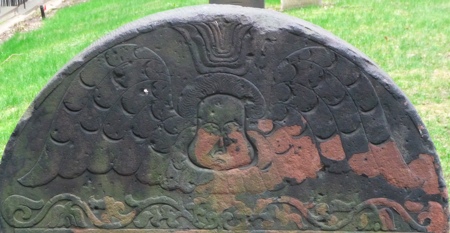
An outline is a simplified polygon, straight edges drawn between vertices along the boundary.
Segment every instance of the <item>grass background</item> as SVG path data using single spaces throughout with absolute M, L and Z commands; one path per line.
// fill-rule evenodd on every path
M 323 5 L 287 11 L 285 13 L 311 22 L 322 27 L 348 42 L 363 52 L 389 74 L 414 104 L 428 129 L 440 156 L 446 182 L 450 182 L 450 147 L 448 141 L 450 130 L 450 2 L 446 0 L 323 0 Z M 2 152 L 9 137 L 19 119 L 36 95 L 56 72 L 74 56 L 100 37 L 126 23 L 153 13 L 183 6 L 208 3 L 208 0 L 181 0 L 175 1 L 133 0 L 133 4 L 122 0 L 91 0 L 85 3 L 59 10 L 55 16 L 46 20 L 40 29 L 27 33 L 19 34 L 0 45 L 0 148 Z M 279 0 L 266 0 L 266 8 L 279 10 Z

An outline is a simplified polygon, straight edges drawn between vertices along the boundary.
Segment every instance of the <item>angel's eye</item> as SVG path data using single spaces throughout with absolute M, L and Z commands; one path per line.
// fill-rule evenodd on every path
M 209 133 L 213 134 L 218 135 L 220 134 L 220 130 L 218 125 L 213 123 L 207 123 L 201 126 L 201 128 L 202 128 Z

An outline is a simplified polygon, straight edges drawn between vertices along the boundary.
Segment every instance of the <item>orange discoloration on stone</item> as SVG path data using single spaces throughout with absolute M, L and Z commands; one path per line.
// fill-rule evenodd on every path
M 426 227 L 428 232 L 439 233 L 447 233 L 449 232 L 448 225 L 448 221 L 447 216 L 442 207 L 439 203 L 431 201 L 427 203 L 429 204 L 427 212 L 423 212 L 418 215 L 418 219 L 420 224 L 424 224 L 424 223 L 426 219 L 430 219 L 431 223 Z
M 246 170 L 244 174 L 245 174 L 244 181 L 245 179 L 244 185 L 246 192 L 253 193 L 259 193 L 263 192 L 267 189 L 261 176 L 261 170 L 258 169 L 254 167 Z
M 382 230 L 387 231 L 393 231 L 395 230 L 395 226 L 394 222 L 389 213 L 387 210 L 387 208 L 384 208 L 379 211 L 379 216 L 382 223 Z
M 281 207 L 281 211 L 278 207 L 275 211 L 275 214 L 276 218 L 280 220 L 283 225 L 287 225 L 291 222 L 297 223 L 296 224 L 299 228 L 299 229 L 303 228 L 302 217 L 298 214 L 294 212 L 295 213 L 292 213 L 291 206 L 287 204 L 283 204 Z
M 268 205 L 273 204 L 281 204 L 281 209 L 276 205 L 275 214 L 276 218 L 280 220 L 283 225 L 293 222 L 301 229 L 303 227 L 302 216 L 308 216 L 309 210 L 314 205 L 309 204 L 305 204 L 299 200 L 291 197 L 286 196 L 282 196 L 277 199 L 258 199 L 256 205 L 254 209 L 255 213 L 259 213 L 265 209 Z M 301 215 L 293 211 L 293 209 L 300 211 Z M 331 221 L 338 220 L 336 219 L 331 219 Z
M 305 178 L 316 178 L 316 172 L 320 170 L 322 167 L 319 154 L 315 145 L 312 141 L 310 137 L 301 137 L 303 138 L 295 139 L 291 138 L 291 142 L 292 148 L 284 154 L 282 156 L 278 156 L 274 158 L 272 166 L 277 167 L 279 172 L 282 177 L 294 178 L 298 183 L 302 182 Z
M 267 139 L 270 143 L 272 147 L 273 152 L 277 153 L 278 154 L 284 153 L 289 150 L 291 145 L 290 142 L 292 138 L 286 131 L 282 129 L 278 129 L 278 130 L 274 132 L 271 136 L 267 137 Z
M 273 227 L 274 223 L 273 221 L 263 220 L 261 224 L 263 227 L 263 229 L 269 229 Z
M 283 130 L 286 131 L 289 135 L 293 136 L 297 136 L 301 134 L 302 132 L 302 127 L 297 125 L 292 125 L 294 126 L 284 127 Z
M 273 121 L 269 119 L 261 119 L 259 120 L 258 121 L 258 127 L 262 132 L 267 133 L 268 133 L 273 130 L 274 124 L 273 126 Z
M 370 150 L 367 152 L 353 155 L 349 160 L 349 164 L 356 174 L 360 175 L 364 175 L 363 174 L 369 177 L 374 177 L 380 174 L 378 167 L 373 154 Z
M 435 169 L 434 157 L 430 155 L 422 154 L 408 165 L 404 160 L 394 141 L 389 141 L 381 145 L 374 145 L 370 144 L 368 152 L 353 155 L 349 161 L 351 167 L 358 175 L 366 175 L 369 177 L 374 177 L 381 174 L 391 185 L 402 188 L 421 188 L 428 194 L 438 194 L 442 191 L 439 190 L 438 175 Z
M 330 139 L 322 143 L 320 143 L 320 147 L 322 154 L 322 155 L 331 160 L 335 160 L 339 161 L 345 159 L 346 157 L 345 152 L 344 152 L 340 136 L 337 134 Z
M 266 188 L 266 190 L 273 190 L 277 184 L 278 184 L 282 181 L 279 180 L 282 179 L 282 176 L 278 170 L 280 168 L 274 167 L 270 167 L 270 169 L 266 171 L 261 171 L 261 173 L 260 174 Z
M 404 188 L 415 188 L 420 186 L 420 181 L 413 173 L 404 160 L 394 141 L 389 141 L 381 145 L 377 145 L 369 144 L 369 152 L 354 155 L 349 161 L 349 163 L 353 170 L 358 174 L 366 174 L 369 178 L 380 174 L 388 181 L 387 182 L 397 187 Z
M 259 199 L 256 201 L 255 212 L 258 213 L 259 213 L 270 204 L 271 204 L 275 201 L 272 199 Z
M 247 165 L 251 162 L 251 159 L 247 141 L 243 133 L 234 128 L 228 135 L 229 138 L 235 142 L 224 146 L 223 137 L 210 133 L 203 129 L 199 129 L 197 133 L 197 139 L 194 150 L 197 162 L 202 166 L 216 170 L 226 170 Z M 214 147 L 218 145 L 225 148 L 224 151 L 218 152 L 214 152 Z
M 244 185 L 245 183 L 244 178 L 246 177 L 237 176 L 233 176 L 234 179 L 227 179 L 228 188 L 228 192 L 231 193 L 242 193 L 246 191 Z
M 283 127 L 266 138 L 257 132 L 249 130 L 248 135 L 253 138 L 258 149 L 258 164 L 244 169 L 234 169 L 223 171 L 215 171 L 214 174 L 215 179 L 208 183 L 197 187 L 196 192 L 207 192 L 212 194 L 241 193 L 260 193 L 268 190 L 272 190 L 286 178 L 290 178 L 294 179 L 299 183 L 303 182 L 306 178 L 315 178 L 317 173 L 322 167 L 319 154 L 317 149 L 311 138 L 306 136 L 298 138 L 294 138 L 289 135 Z M 299 130 L 299 127 L 287 127 L 290 131 Z M 233 186 L 233 188 L 223 188 L 225 183 L 228 187 Z
M 208 132 L 204 129 L 199 129 L 197 132 L 197 139 L 194 152 L 195 152 L 196 158 L 199 164 L 208 164 L 211 162 L 208 158 L 208 153 L 213 149 L 215 144 L 220 140 L 220 136 Z
M 221 194 L 226 194 L 230 193 L 230 191 L 228 187 L 228 180 L 236 180 L 238 177 L 235 176 L 231 177 L 224 176 L 223 173 L 214 173 L 214 180 L 206 184 L 197 186 L 196 191 L 199 193 Z M 243 183 L 240 183 L 236 182 L 234 188 L 233 186 L 233 190 L 240 190 L 244 191 Z M 228 171 L 224 173 L 230 174 L 230 172 Z
M 248 134 L 250 137 L 254 139 L 254 142 L 259 151 L 265 152 L 263 153 L 259 153 L 258 156 L 258 162 L 257 167 L 262 170 L 266 168 L 270 165 L 275 154 L 271 153 L 272 149 L 271 145 L 264 136 L 255 131 L 249 131 Z
M 315 210 L 318 215 L 326 215 L 328 213 L 329 209 L 329 208 L 328 204 L 324 203 L 320 203 L 316 205 Z
M 409 201 L 406 201 L 404 205 L 406 208 L 408 210 L 415 213 L 419 213 L 423 208 L 424 207 L 422 203 Z
M 228 155 L 224 155 L 224 157 L 231 157 L 230 161 L 228 163 L 232 165 L 228 167 L 240 167 L 251 163 L 251 159 L 247 140 L 244 134 L 244 133 L 241 132 L 237 130 L 233 130 L 228 136 L 229 136 L 229 138 L 236 141 L 236 143 L 232 143 L 228 146 L 226 148 Z
M 301 212 L 303 216 L 307 216 L 309 211 L 308 208 L 310 208 L 310 206 L 306 206 L 304 203 L 297 199 L 291 197 L 285 196 L 283 196 L 279 198 L 280 199 L 276 201 L 280 203 L 285 203 L 290 205 L 294 207 L 299 211 Z
M 107 223 L 111 223 L 112 218 L 115 218 L 119 220 L 121 224 L 130 223 L 136 215 L 135 211 L 133 211 L 125 215 L 121 214 L 122 211 L 125 211 L 125 207 L 124 203 L 116 201 L 111 197 L 107 196 L 105 198 L 104 196 L 105 207 L 106 205 L 105 211 L 101 216 L 102 222 Z
M 396 202 L 392 200 L 390 200 L 386 198 L 375 198 L 373 199 L 372 199 L 365 201 L 367 204 L 371 204 L 377 206 L 385 206 L 391 208 L 397 212 L 402 218 L 403 219 L 407 221 L 412 221 L 412 219 L 408 212 L 403 208 L 403 206 Z
M 333 226 L 338 224 L 339 222 L 339 220 L 337 216 L 333 215 L 331 215 L 329 219 L 327 221 L 328 225 Z
M 374 155 L 377 164 L 380 172 L 386 179 L 389 183 L 395 186 L 405 188 L 414 188 L 420 186 L 420 182 L 412 172 L 404 160 L 401 154 L 396 145 L 394 141 L 389 141 L 379 146 L 370 145 L 370 149 Z
M 364 228 L 368 225 L 370 221 L 368 215 L 367 217 L 367 213 L 362 213 L 359 217 L 359 225 L 363 228 Z
M 197 132 L 197 143 L 195 146 L 195 150 L 194 150 L 196 155 L 204 155 L 211 151 L 216 143 L 218 142 L 220 137 L 217 135 L 210 133 L 203 129 L 199 129 Z M 202 156 L 197 156 L 197 161 L 202 161 Z
M 418 158 L 410 163 L 409 166 L 413 172 L 421 182 L 423 190 L 428 194 L 438 194 L 440 193 L 438 180 L 438 176 L 435 170 L 434 156 L 424 154 L 420 154 Z

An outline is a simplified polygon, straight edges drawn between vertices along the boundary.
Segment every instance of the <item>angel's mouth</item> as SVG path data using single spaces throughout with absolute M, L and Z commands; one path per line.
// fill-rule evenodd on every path
M 209 154 L 209 155 L 213 161 L 222 163 L 226 163 L 227 158 L 231 158 L 231 155 L 229 153 L 222 151 L 211 151 Z
M 220 151 L 218 151 L 210 153 L 210 156 L 214 158 L 214 157 L 224 155 L 224 152 Z

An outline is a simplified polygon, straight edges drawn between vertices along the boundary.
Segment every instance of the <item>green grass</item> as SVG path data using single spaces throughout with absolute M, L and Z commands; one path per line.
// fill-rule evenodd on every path
M 450 181 L 450 147 L 448 140 L 450 129 L 450 1 L 446 0 L 332 0 L 323 0 L 324 7 L 310 7 L 284 12 L 321 26 L 356 47 L 377 63 L 382 69 L 388 73 L 406 94 L 416 107 L 428 129 L 440 156 L 446 180 Z M 0 151 L 3 149 L 18 120 L 35 96 L 55 73 L 74 56 L 100 37 L 126 23 L 152 13 L 182 6 L 207 3 L 207 0 L 162 1 L 146 0 L 133 0 L 133 4 L 120 0 L 91 0 L 88 2 L 61 10 L 53 17 L 46 20 L 42 28 L 32 32 L 16 35 L 8 41 L 0 45 L 0 132 Z M 266 0 L 266 7 L 274 9 L 279 9 L 279 0 Z

